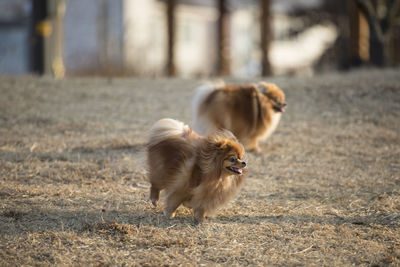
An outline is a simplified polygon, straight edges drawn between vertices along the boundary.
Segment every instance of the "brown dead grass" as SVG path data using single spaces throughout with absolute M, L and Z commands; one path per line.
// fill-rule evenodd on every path
M 201 81 L 171 79 L 68 79 L 61 81 L 32 77 L 0 77 L 0 266 L 54 265 L 131 266 L 245 265 L 372 266 L 400 266 L 400 74 L 393 70 L 333 74 L 310 78 L 273 78 L 269 80 L 281 86 L 286 93 L 289 106 L 276 132 L 268 142 L 262 145 L 263 153 L 249 153 L 249 175 L 244 187 L 234 202 L 220 209 L 216 218 L 201 225 L 196 225 L 189 210 L 180 208 L 176 219 L 166 219 L 159 208 L 153 209 L 149 201 L 143 150 L 144 134 L 155 121 L 164 117 L 172 117 L 186 122 L 190 121 L 190 101 L 193 90 Z

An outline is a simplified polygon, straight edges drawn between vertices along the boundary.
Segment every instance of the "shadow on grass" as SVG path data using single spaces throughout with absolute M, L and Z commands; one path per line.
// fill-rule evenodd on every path
M 378 215 L 359 216 L 353 217 L 329 216 L 320 216 L 298 215 L 287 216 L 283 215 L 273 216 L 218 216 L 217 221 L 225 224 L 234 223 L 255 224 L 259 224 L 263 222 L 278 224 L 296 224 L 311 223 L 320 224 L 341 225 L 345 224 L 360 225 L 370 227 L 374 227 L 374 225 L 379 225 L 388 227 L 392 227 L 396 228 L 400 226 L 400 216 L 395 214 L 387 213 L 382 213 Z
M 138 229 L 152 227 L 163 229 L 182 226 L 194 226 L 198 225 L 195 221 L 192 215 L 186 212 L 175 218 L 168 218 L 159 210 L 151 210 L 151 208 L 141 211 L 137 213 L 133 212 L 113 210 L 99 210 L 98 212 L 72 211 L 59 209 L 55 210 L 35 209 L 29 211 L 14 209 L 7 209 L 0 212 L 0 235 L 4 234 L 11 235 L 18 235 L 25 232 L 33 232 L 64 231 L 80 233 L 85 232 L 118 231 L 123 232 L 133 228 Z
M 26 232 L 66 231 L 80 233 L 87 232 L 121 234 L 127 234 L 144 229 L 158 228 L 161 229 L 168 229 L 174 227 L 195 227 L 199 226 L 194 219 L 190 211 L 188 210 L 178 212 L 178 216 L 172 219 L 165 217 L 159 209 L 153 209 L 149 207 L 136 213 L 131 211 L 109 210 L 99 210 L 98 212 L 70 211 L 60 209 L 54 210 L 33 210 L 29 211 L 7 210 L 0 213 L 0 234 L 17 235 Z M 323 224 L 338 225 L 353 225 L 373 228 L 377 225 L 392 228 L 398 228 L 400 225 L 400 216 L 395 214 L 381 214 L 365 216 L 353 217 L 326 216 L 309 216 L 305 215 L 287 216 L 282 215 L 276 216 L 218 216 L 205 222 L 205 224 L 247 224 L 258 225 L 262 223 L 268 223 L 284 225 L 291 224 L 300 225 L 311 223 L 325 225 Z
M 108 157 L 108 156 L 112 157 L 117 154 L 125 153 L 130 153 L 134 154 L 144 150 L 144 144 L 115 145 L 109 145 L 98 147 L 83 146 L 74 148 L 71 150 L 66 150 L 62 152 L 31 152 L 27 150 L 14 152 L 8 151 L 0 151 L 0 157 L 4 160 L 10 162 L 17 163 L 21 163 L 25 161 L 32 160 L 36 159 L 42 162 L 53 162 L 57 161 L 70 162 L 81 162 L 82 160 L 99 159 L 103 159 Z
M 142 150 L 144 150 L 144 144 L 109 144 L 104 146 L 98 147 L 84 146 L 76 147 L 71 150 L 72 153 L 91 154 L 98 154 L 98 153 L 102 154 L 110 152 L 116 152 L 114 151 L 120 152 L 124 151 L 129 152 L 138 152 Z

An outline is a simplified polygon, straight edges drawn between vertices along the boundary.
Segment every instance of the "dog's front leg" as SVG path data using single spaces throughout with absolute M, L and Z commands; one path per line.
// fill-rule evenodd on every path
M 166 203 L 166 208 L 164 211 L 164 215 L 170 218 L 176 217 L 175 216 L 175 212 L 177 208 L 181 205 L 184 200 L 184 198 L 178 196 L 173 194 L 172 194 L 167 198 Z
M 157 205 L 157 202 L 159 198 L 160 190 L 156 187 L 153 185 L 151 186 L 150 195 L 150 199 L 154 207 L 158 206 Z
M 194 216 L 197 222 L 200 223 L 204 221 L 205 217 L 205 212 L 203 207 L 199 207 L 194 210 Z

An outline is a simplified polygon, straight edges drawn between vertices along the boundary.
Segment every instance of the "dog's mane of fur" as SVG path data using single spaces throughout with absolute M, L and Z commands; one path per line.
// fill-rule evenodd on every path
M 223 167 L 223 162 L 232 151 L 242 154 L 238 156 L 243 158 L 244 150 L 233 134 L 227 130 L 218 131 L 206 137 L 202 137 L 193 132 L 190 127 L 180 122 L 170 119 L 164 119 L 157 122 L 152 128 L 149 133 L 149 140 L 147 146 L 150 183 L 152 183 L 151 196 L 152 200 L 158 200 L 159 190 L 166 189 L 167 197 L 181 197 L 181 201 L 196 210 L 203 209 L 210 213 L 233 196 L 243 181 L 242 175 L 231 174 L 228 178 L 220 179 Z

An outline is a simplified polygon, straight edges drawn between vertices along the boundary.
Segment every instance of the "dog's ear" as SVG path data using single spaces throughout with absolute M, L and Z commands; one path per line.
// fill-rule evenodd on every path
M 224 150 L 226 146 L 225 142 L 221 141 L 218 141 L 212 140 L 211 139 L 207 141 L 206 144 L 202 150 L 202 155 L 203 153 L 204 158 L 212 158 L 216 155 L 217 155 L 221 154 Z
M 225 141 L 219 141 L 215 143 L 214 142 L 215 147 L 219 150 L 224 150 L 227 146 L 227 142 Z
M 263 94 L 267 94 L 268 90 L 266 86 L 264 84 L 260 83 L 257 85 L 257 87 Z

